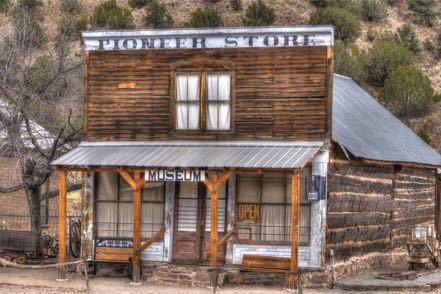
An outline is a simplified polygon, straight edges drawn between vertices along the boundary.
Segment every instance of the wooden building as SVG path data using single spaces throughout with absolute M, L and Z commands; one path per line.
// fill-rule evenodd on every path
M 134 282 L 140 282 L 140 262 L 157 261 L 170 264 L 209 264 L 213 273 L 220 264 L 249 266 L 244 258 L 260 263 L 263 272 L 276 263 L 264 257 L 286 258 L 287 264 L 283 269 L 291 274 L 289 281 L 294 281 L 298 267 L 321 269 L 328 267 L 327 250 L 332 248 L 341 259 L 377 250 L 402 237 L 403 228 L 420 222 L 433 221 L 435 217 L 423 217 L 434 205 L 434 169 L 441 164 L 441 157 L 380 106 L 371 109 L 357 106 L 351 95 L 368 95 L 350 79 L 332 74 L 333 28 L 326 26 L 194 29 L 122 31 L 92 31 L 83 33 L 85 65 L 84 143 L 52 163 L 60 172 L 60 191 L 66 190 L 66 172 L 84 171 L 83 206 L 83 256 L 100 261 L 132 261 Z M 373 134 L 364 130 L 372 125 L 357 124 L 357 117 L 348 122 L 335 116 L 334 107 L 342 113 L 348 107 L 366 114 L 372 121 L 379 112 L 393 121 L 392 138 L 405 134 L 412 143 L 406 151 L 414 156 L 410 161 L 397 151 L 394 157 L 388 158 L 384 150 L 406 147 L 395 144 L 376 150 L 363 136 Z M 427 198 L 422 193 L 420 202 L 424 206 L 417 218 L 406 221 L 405 202 L 398 202 L 399 197 L 412 197 L 400 193 L 400 185 L 412 187 L 427 184 Z M 64 261 L 64 225 L 60 223 L 60 261 Z M 65 193 L 61 193 L 59 204 L 60 216 L 65 212 Z M 352 139 L 356 127 L 365 132 L 359 141 Z M 365 213 L 364 225 L 356 216 L 359 211 Z M 388 197 L 388 207 L 379 200 Z M 391 215 L 383 211 L 396 209 Z M 358 152 L 364 149 L 373 151 L 369 153 Z M 377 103 L 369 97 L 369 103 Z

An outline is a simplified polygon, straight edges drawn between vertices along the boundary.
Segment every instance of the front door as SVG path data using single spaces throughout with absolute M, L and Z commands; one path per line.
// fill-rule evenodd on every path
M 175 212 L 173 244 L 173 262 L 182 263 L 199 263 L 208 261 L 209 246 L 210 240 L 210 196 L 205 186 L 202 182 L 176 182 L 176 189 Z M 220 240 L 225 233 L 226 195 L 224 188 L 219 194 L 219 216 L 218 220 L 219 238 Z M 219 259 L 222 261 L 225 255 L 225 247 L 219 249 Z

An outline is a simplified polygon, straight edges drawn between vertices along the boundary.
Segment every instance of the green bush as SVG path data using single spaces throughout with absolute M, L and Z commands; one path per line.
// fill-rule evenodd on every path
M 396 42 L 403 44 L 403 45 L 416 54 L 420 52 L 420 47 L 419 42 L 417 36 L 415 32 L 411 26 L 407 24 L 405 24 L 400 28 L 398 28 L 395 37 Z
M 430 124 L 429 123 L 425 123 L 422 128 L 419 129 L 417 134 L 418 134 L 419 137 L 428 144 L 432 143 L 431 142 L 431 137 L 429 131 Z
M 145 7 L 151 3 L 153 1 L 151 0 L 129 0 L 128 3 L 129 6 L 134 9 L 138 9 L 144 7 Z
M 422 71 L 416 67 L 411 65 L 401 65 L 394 69 L 390 74 L 385 81 L 384 86 L 380 94 L 380 98 L 386 105 L 390 109 L 398 116 L 401 118 L 407 119 L 421 115 L 427 111 L 433 103 L 433 99 L 434 91 L 432 87 L 430 79 L 424 75 Z
M 86 16 L 76 17 L 71 15 L 67 15 L 63 17 L 60 20 L 58 27 L 59 38 L 67 39 L 69 40 L 73 40 L 79 38 L 80 36 L 81 31 L 86 30 L 87 28 L 88 20 Z
M 407 0 L 408 7 L 413 13 L 416 18 L 417 22 L 421 23 L 425 25 L 432 26 L 436 15 L 434 11 L 433 12 L 433 7 L 435 4 L 435 0 Z
M 222 21 L 221 16 L 219 12 L 216 8 L 209 6 L 203 9 L 199 8 L 196 9 L 191 15 L 191 19 L 190 23 L 191 27 L 217 27 L 222 26 Z
M 129 10 L 118 6 L 115 0 L 108 0 L 96 7 L 90 19 L 90 23 L 95 27 L 99 28 L 116 29 L 128 29 L 133 28 L 133 18 Z
M 73 14 L 77 14 L 81 12 L 81 5 L 78 0 L 60 0 L 60 6 L 63 13 Z
M 47 40 L 44 34 L 43 30 L 38 22 L 35 17 L 28 14 L 30 13 L 19 8 L 18 9 L 14 9 L 13 18 L 14 37 L 17 42 L 24 44 L 30 48 L 37 48 L 41 46 Z
M 336 73 L 347 76 L 351 77 L 355 82 L 359 83 L 366 80 L 367 76 L 365 69 L 366 53 L 360 50 L 357 46 L 353 44 L 347 45 L 341 40 L 336 40 L 334 48 L 334 63 L 335 61 L 334 69 Z
M 156 0 L 152 0 L 148 7 L 148 11 L 146 17 L 144 18 L 144 22 L 146 26 L 151 26 L 154 28 L 167 28 L 173 26 L 173 20 L 167 9 L 166 5 L 164 4 L 159 4 Z
M 361 14 L 364 20 L 371 21 L 378 21 L 384 18 L 387 14 L 387 8 L 385 3 L 384 0 L 361 0 Z
M 246 26 L 265 26 L 272 25 L 275 20 L 275 15 L 274 10 L 263 3 L 262 0 L 257 0 L 249 5 L 247 8 L 245 17 L 243 20 L 243 24 Z
M 378 31 L 375 30 L 371 28 L 370 27 L 366 33 L 366 37 L 368 41 L 372 42 L 376 39 L 378 35 Z
M 426 38 L 423 43 L 423 46 L 426 51 L 433 53 L 435 51 L 435 47 L 429 38 Z
M 6 15 L 9 10 L 10 6 L 10 0 L 0 0 L 0 13 L 4 13 Z
M 234 11 L 238 11 L 242 10 L 243 6 L 242 4 L 242 0 L 230 0 L 230 6 Z
M 366 61 L 366 68 L 368 76 L 368 80 L 373 84 L 377 86 L 383 86 L 385 80 L 389 74 L 401 65 L 409 65 L 412 63 L 414 54 L 403 45 L 383 40 L 377 40 L 374 44 L 368 51 Z
M 361 33 L 360 22 L 352 13 L 347 10 L 342 8 L 333 7 L 329 7 L 324 9 L 319 9 L 311 15 L 310 24 L 317 25 L 335 25 L 335 37 L 338 38 L 347 43 L 355 40 L 359 37 Z
M 42 5 L 42 4 L 41 0 L 18 0 L 17 5 L 18 3 L 18 8 L 27 11 L 32 11 Z
M 401 2 L 401 0 L 387 0 L 387 3 L 392 6 L 397 4 Z
M 53 74 L 55 70 L 54 62 L 49 55 L 39 55 L 36 59 L 25 76 L 26 88 L 30 90 L 35 93 L 39 91 L 46 86 L 50 82 L 53 77 Z
M 361 6 L 360 8 L 360 1 L 358 0 L 312 0 L 312 3 L 319 7 L 323 8 L 330 7 L 334 7 L 343 8 L 347 10 L 356 15 L 360 13 Z

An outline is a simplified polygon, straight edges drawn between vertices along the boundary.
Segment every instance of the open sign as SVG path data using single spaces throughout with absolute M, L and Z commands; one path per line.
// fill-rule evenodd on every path
M 259 221 L 260 217 L 260 205 L 258 204 L 239 204 L 238 209 L 239 219 L 242 221 Z

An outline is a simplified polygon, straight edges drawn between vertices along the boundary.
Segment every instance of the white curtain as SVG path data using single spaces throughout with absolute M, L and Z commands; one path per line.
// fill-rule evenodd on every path
M 117 217 L 118 219 L 117 210 L 117 202 L 106 202 L 109 201 L 117 201 L 117 185 L 118 177 L 116 173 L 97 173 L 97 185 L 98 183 L 97 192 L 97 228 L 98 236 L 113 237 L 117 237 Z
M 284 241 L 284 212 L 283 214 L 284 206 L 282 205 L 262 205 L 261 210 L 261 241 Z
M 200 97 L 199 88 L 199 74 L 178 74 L 176 78 L 176 97 L 177 101 L 176 106 L 176 129 L 199 129 L 199 95 Z
M 119 205 L 119 209 L 118 230 L 118 236 L 121 237 L 133 237 L 133 202 L 120 202 Z
M 143 199 L 142 208 L 142 238 L 148 238 L 158 231 L 163 227 L 164 221 L 164 182 L 154 182 L 152 183 L 147 183 L 143 186 L 142 195 L 142 201 Z
M 231 104 L 230 91 L 230 73 L 219 73 L 215 74 L 207 74 L 207 98 L 208 102 L 207 107 L 207 129 L 216 130 L 226 130 L 230 129 Z

